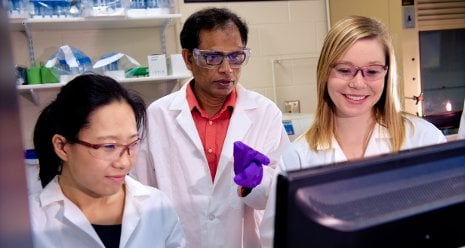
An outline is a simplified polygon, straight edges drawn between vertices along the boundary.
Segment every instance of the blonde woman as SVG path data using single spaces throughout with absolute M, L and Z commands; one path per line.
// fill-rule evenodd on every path
M 384 25 L 375 19 L 361 16 L 352 16 L 344 19 L 335 24 L 328 33 L 323 45 L 317 67 L 317 91 L 318 103 L 314 122 L 306 133 L 294 142 L 284 154 L 280 170 L 288 171 L 355 159 L 417 147 L 440 143 L 446 141 L 445 137 L 440 130 L 430 123 L 418 117 L 402 113 L 400 108 L 397 85 L 397 75 L 396 60 L 390 36 Z M 275 204 L 274 194 L 271 195 L 261 230 L 262 242 L 265 247 L 271 246 L 273 234 L 273 220 Z

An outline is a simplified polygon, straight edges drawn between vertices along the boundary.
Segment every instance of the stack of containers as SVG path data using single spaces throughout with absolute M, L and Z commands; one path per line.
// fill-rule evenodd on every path
M 8 6 L 8 14 L 10 18 L 27 18 L 28 13 L 27 8 L 27 2 L 24 0 L 4 0 L 4 6 Z
M 82 74 L 88 72 L 92 72 L 92 62 L 89 56 L 88 56 L 83 52 L 75 48 L 68 45 L 62 45 L 55 54 L 51 56 L 45 65 L 48 68 L 52 68 L 58 74 L 60 78 L 60 82 L 67 82 L 77 75 Z
M 147 16 L 147 17 L 160 15 L 163 14 L 169 14 L 170 10 L 173 6 L 171 0 L 130 0 L 129 7 L 127 11 L 127 16 L 130 17 L 140 17 Z
M 1 0 L 8 6 L 10 18 L 31 18 L 38 19 L 69 18 L 118 16 L 139 17 L 145 17 L 156 16 L 165 14 L 169 14 L 174 5 L 171 0 Z
M 101 17 L 110 16 L 122 16 L 126 15 L 126 11 L 128 4 L 127 0 L 85 0 L 85 5 L 84 16 L 96 17 L 103 16 Z
M 82 16 L 83 7 L 81 1 L 82 0 L 30 0 L 30 9 L 29 13 L 31 18 L 37 18 L 35 19 L 46 18 L 74 18 Z

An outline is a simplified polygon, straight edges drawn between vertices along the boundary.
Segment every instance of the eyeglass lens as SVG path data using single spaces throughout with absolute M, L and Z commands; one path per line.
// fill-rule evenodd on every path
M 226 54 L 222 53 L 224 52 L 216 51 L 204 50 L 194 49 L 194 53 L 196 60 L 197 64 L 202 67 L 211 68 L 215 68 L 223 63 L 224 59 L 227 59 L 231 68 L 240 68 L 246 61 L 248 57 L 249 50 L 245 49 L 241 51 L 237 51 Z
M 76 143 L 89 147 L 90 149 L 88 150 L 91 155 L 96 158 L 108 161 L 113 161 L 118 159 L 126 152 L 129 157 L 133 157 L 137 153 L 140 142 L 140 138 L 131 143 L 126 145 L 108 143 L 110 144 L 91 144 L 86 142 L 80 141 Z
M 349 64 L 337 64 L 333 66 L 333 67 L 336 73 L 335 74 L 337 77 L 346 80 L 350 80 L 354 78 L 358 72 L 359 71 L 361 72 L 364 79 L 370 81 L 372 81 L 377 80 L 382 78 L 386 75 L 387 71 L 387 66 L 381 65 L 372 65 L 361 67 L 354 66 Z

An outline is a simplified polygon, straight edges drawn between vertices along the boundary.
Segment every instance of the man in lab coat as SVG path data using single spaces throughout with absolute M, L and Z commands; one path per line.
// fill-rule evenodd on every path
M 186 20 L 180 35 L 183 57 L 187 67 L 193 73 L 193 79 L 187 83 L 178 91 L 153 102 L 148 108 L 148 130 L 138 155 L 139 159 L 133 174 L 140 181 L 158 188 L 168 195 L 177 210 L 187 237 L 188 246 L 198 248 L 229 247 L 233 248 L 242 247 L 251 248 L 260 246 L 258 227 L 268 196 L 277 161 L 289 142 L 282 123 L 282 114 L 275 104 L 264 96 L 246 89 L 238 83 L 242 66 L 246 64 L 251 51 L 246 47 L 248 30 L 246 25 L 238 16 L 226 9 L 208 8 L 194 13 Z M 234 182 L 234 168 L 233 144 L 236 140 L 269 157 L 271 163 L 267 166 L 263 166 L 263 178 L 260 184 L 252 188 L 240 186 Z

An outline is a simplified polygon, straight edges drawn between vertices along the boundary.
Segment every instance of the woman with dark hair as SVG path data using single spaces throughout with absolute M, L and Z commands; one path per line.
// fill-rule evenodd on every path
M 45 107 L 37 121 L 34 132 L 34 145 L 39 157 L 40 169 L 39 176 L 44 189 L 31 197 L 31 220 L 35 247 L 185 247 L 185 242 L 178 216 L 167 197 L 157 189 L 142 185 L 127 175 L 134 165 L 143 128 L 146 120 L 145 103 L 137 94 L 127 90 L 114 80 L 108 77 L 92 74 L 77 76 L 61 89 L 55 100 Z

